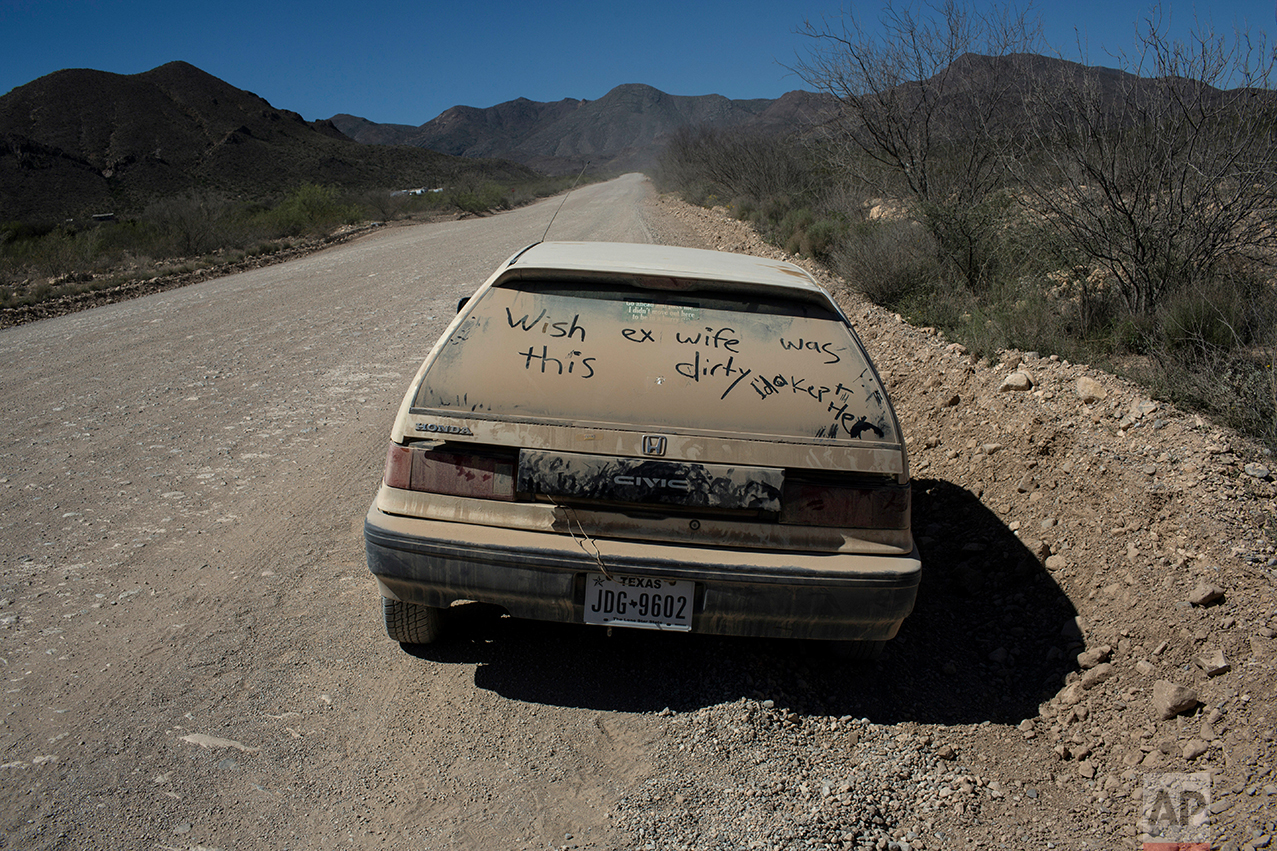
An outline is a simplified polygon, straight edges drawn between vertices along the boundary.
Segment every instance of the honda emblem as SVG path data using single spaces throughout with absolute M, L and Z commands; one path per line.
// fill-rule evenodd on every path
M 645 455 L 658 456 L 662 456 L 666 453 L 667 440 L 665 436 L 655 435 L 644 435 L 643 440 L 642 450 Z

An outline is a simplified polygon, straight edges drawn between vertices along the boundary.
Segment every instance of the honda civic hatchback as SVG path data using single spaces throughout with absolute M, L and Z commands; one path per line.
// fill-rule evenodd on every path
M 496 604 L 514 617 L 614 627 L 834 641 L 849 655 L 872 656 L 894 635 L 914 604 L 922 566 L 910 530 L 911 493 L 905 443 L 886 391 L 852 326 L 829 295 L 803 270 L 785 261 L 653 244 L 535 243 L 506 260 L 461 307 L 412 380 L 392 427 L 383 478 L 364 525 L 368 565 L 379 586 L 386 632 L 399 643 L 430 643 L 441 635 L 443 610 L 464 600 Z

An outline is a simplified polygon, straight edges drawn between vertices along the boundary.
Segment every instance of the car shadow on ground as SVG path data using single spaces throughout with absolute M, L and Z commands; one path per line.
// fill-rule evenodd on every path
M 1012 723 L 1037 714 L 1038 704 L 1059 690 L 1081 647 L 1072 603 L 1031 552 L 974 494 L 946 480 L 914 480 L 913 524 L 923 557 L 924 573 L 915 609 L 878 661 L 863 663 L 841 660 L 818 642 L 768 640 L 619 629 L 541 623 L 511 619 L 495 607 L 471 603 L 448 610 L 447 638 L 436 645 L 403 647 L 412 655 L 441 664 L 476 663 L 475 685 L 519 701 L 617 711 L 691 710 L 743 698 L 768 699 L 799 714 L 864 717 L 878 723 Z

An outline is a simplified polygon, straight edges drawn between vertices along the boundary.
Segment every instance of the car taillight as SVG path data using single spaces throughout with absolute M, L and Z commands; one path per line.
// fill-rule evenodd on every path
M 459 451 L 454 448 L 442 449 L 436 444 L 402 446 L 391 442 L 387 455 L 383 479 L 387 486 L 414 491 L 480 498 L 510 500 L 514 499 L 514 461 L 497 455 Z
M 889 484 L 862 486 L 804 482 L 800 480 L 786 480 L 783 492 L 783 503 L 779 521 L 785 524 L 871 529 L 909 529 L 911 517 L 911 491 L 908 485 Z

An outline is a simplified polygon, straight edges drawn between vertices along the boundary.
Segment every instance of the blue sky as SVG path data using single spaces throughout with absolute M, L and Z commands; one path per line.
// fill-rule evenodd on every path
M 456 104 L 484 107 L 521 97 L 544 102 L 568 98 L 596 99 L 622 83 L 645 83 L 678 95 L 720 94 L 732 98 L 773 98 L 804 85 L 786 69 L 809 43 L 794 32 L 804 21 L 849 8 L 845 0 L 781 2 L 700 0 L 645 0 L 542 3 L 499 0 L 418 0 L 408 3 L 269 0 L 192 3 L 182 0 L 0 0 L 0 94 L 62 68 L 90 68 L 124 74 L 139 73 L 173 60 L 182 60 L 311 120 L 345 112 L 388 123 L 421 124 Z M 1084 40 L 1092 64 L 1112 65 L 1105 52 L 1131 48 L 1136 23 L 1149 16 L 1151 4 L 1121 0 L 1055 0 L 1040 7 L 1048 41 L 1075 59 L 1077 35 Z M 1270 36 L 1276 31 L 1273 0 L 1226 0 L 1214 3 L 1161 5 L 1175 35 L 1183 36 L 1198 15 L 1222 31 L 1238 26 Z M 874 21 L 881 2 L 851 4 L 857 16 Z

